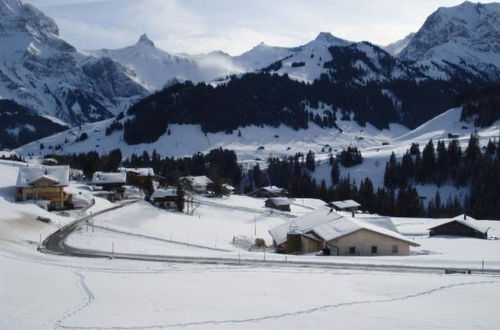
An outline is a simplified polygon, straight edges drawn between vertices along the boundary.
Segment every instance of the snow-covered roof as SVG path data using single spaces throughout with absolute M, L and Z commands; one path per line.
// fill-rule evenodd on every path
M 43 179 L 47 179 L 54 182 L 54 186 L 58 186 L 63 187 L 68 186 L 69 182 L 69 166 L 63 165 L 65 166 L 43 166 L 21 167 L 19 169 L 18 175 L 16 183 L 16 187 L 29 187 L 39 181 Z
M 91 184 L 97 184 L 95 185 L 104 184 L 121 183 L 125 184 L 126 182 L 126 173 L 124 172 L 95 172 L 93 175 Z
M 271 200 L 274 204 L 274 205 L 279 206 L 289 205 L 291 204 L 291 200 L 287 198 L 270 198 L 267 200 Z
M 188 180 L 192 186 L 206 186 L 209 184 L 213 183 L 213 181 L 206 176 L 184 176 L 186 177 L 181 177 L 180 180 Z
M 458 216 L 440 224 L 436 226 L 429 228 L 429 230 L 454 222 L 456 222 L 470 228 L 475 230 L 484 234 L 488 233 L 487 232 L 490 228 L 490 226 L 486 225 L 475 219 L 469 216 L 465 216 L 466 219 L 464 221 L 464 216 L 463 214 Z
M 353 233 L 360 230 L 368 230 L 379 234 L 397 239 L 408 243 L 414 246 L 419 246 L 415 243 L 396 231 L 394 226 L 389 218 L 385 217 L 356 218 L 341 215 L 327 207 L 321 207 L 313 212 L 294 219 L 291 223 L 286 223 L 273 228 L 269 232 L 278 245 L 286 242 L 287 235 L 292 229 L 296 232 L 304 234 L 313 232 L 326 241 L 334 240 Z
M 224 188 L 231 191 L 235 190 L 236 189 L 232 186 L 226 183 L 222 185 Z
M 170 188 L 168 189 L 156 189 L 151 196 L 151 198 L 158 198 L 173 197 L 177 195 L 177 190 L 174 188 Z
M 342 201 L 335 201 L 331 202 L 332 205 L 339 209 L 343 209 L 357 207 L 358 207 L 362 205 L 353 200 L 344 200 Z
M 282 192 L 284 189 L 273 185 L 271 186 L 264 187 L 260 188 L 263 189 L 269 192 L 278 194 Z
M 154 176 L 154 172 L 153 168 L 130 168 L 120 167 L 118 171 L 127 173 L 129 172 L 137 174 L 139 176 Z

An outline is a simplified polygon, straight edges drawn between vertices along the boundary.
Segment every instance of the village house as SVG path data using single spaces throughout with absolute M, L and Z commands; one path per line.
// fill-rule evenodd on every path
M 329 203 L 329 205 L 338 211 L 355 212 L 359 210 L 360 204 L 353 200 L 344 200 L 342 201 L 334 201 Z
M 273 243 L 277 252 L 297 254 L 312 253 L 323 251 L 323 253 L 332 255 L 361 256 L 409 255 L 410 246 L 419 246 L 418 244 L 398 233 L 390 219 L 385 217 L 362 217 L 357 218 L 341 215 L 324 206 L 313 212 L 294 219 L 291 223 L 286 223 L 273 228 L 269 231 L 273 239 Z
M 235 190 L 236 189 L 232 186 L 226 183 L 222 184 L 222 193 L 225 195 L 229 195 L 234 194 Z
M 280 197 L 286 197 L 288 196 L 288 192 L 286 189 L 275 186 L 268 186 L 266 187 L 262 187 L 255 190 L 247 194 L 248 196 L 253 197 L 263 198 Z
M 455 236 L 470 237 L 484 239 L 488 239 L 488 232 L 490 227 L 483 224 L 479 221 L 469 216 L 463 214 L 429 229 L 429 236 L 444 235 Z
M 126 173 L 126 180 L 127 184 L 142 187 L 148 179 L 153 180 L 155 176 L 155 174 L 153 168 L 126 168 L 122 167 L 118 169 L 121 173 L 122 172 Z
M 97 191 L 97 194 L 100 194 L 111 201 L 123 199 L 124 188 L 123 187 L 126 183 L 126 172 L 98 172 L 100 171 L 94 173 L 92 179 L 91 184 L 98 188 L 95 190 L 101 190 L 102 192 Z
M 213 181 L 207 177 L 205 176 L 187 176 L 179 178 L 179 182 L 183 188 L 184 190 L 193 192 L 198 193 L 207 193 L 207 192 L 211 185 L 213 185 Z
M 151 196 L 151 201 L 155 206 L 163 208 L 176 208 L 177 191 L 176 188 L 169 188 L 167 189 L 156 189 Z
M 35 166 L 31 167 L 20 167 L 16 183 L 16 193 L 15 197 L 16 201 L 37 200 L 47 201 L 47 205 L 48 209 L 55 209 L 57 210 L 72 207 L 72 196 L 64 192 L 64 188 L 69 185 L 69 166 Z
M 286 211 L 290 212 L 291 211 L 290 207 L 291 203 L 291 200 L 287 198 L 281 197 L 273 197 L 275 198 L 270 198 L 265 201 L 265 207 L 270 208 L 276 209 L 282 211 Z

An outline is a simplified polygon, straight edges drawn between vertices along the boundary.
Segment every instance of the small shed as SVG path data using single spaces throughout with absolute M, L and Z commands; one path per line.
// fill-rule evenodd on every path
M 270 198 L 265 201 L 265 207 L 270 208 L 276 209 L 278 210 L 291 212 L 290 206 L 291 204 L 291 200 L 287 198 L 279 198 L 275 197 L 277 198 Z
M 429 228 L 429 236 L 446 235 L 455 236 L 470 237 L 484 239 L 488 239 L 488 231 L 490 227 L 483 224 L 479 221 L 471 217 L 467 216 L 463 214 L 452 219 L 439 225 Z
M 330 203 L 330 206 L 334 208 L 335 210 L 340 211 L 354 212 L 358 211 L 358 209 L 362 205 L 353 200 L 342 200 L 340 201 L 334 201 Z

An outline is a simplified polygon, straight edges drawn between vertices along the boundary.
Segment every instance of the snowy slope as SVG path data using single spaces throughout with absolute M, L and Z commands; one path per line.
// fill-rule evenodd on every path
M 119 64 L 108 59 L 98 59 L 84 55 L 59 37 L 59 31 L 55 22 L 30 4 L 24 4 L 17 0 L 0 0 L 0 70 L 0 97 L 11 99 L 40 113 L 56 117 L 70 124 L 76 124 L 81 122 L 101 120 L 121 111 L 139 96 L 145 96 L 146 90 L 136 80 L 134 73 Z
M 460 5 L 448 8 L 440 8 L 426 19 L 425 23 L 399 55 L 402 59 L 416 61 L 430 74 L 440 78 L 448 78 L 462 69 L 477 76 L 483 75 L 495 79 L 500 78 L 500 3 L 481 4 L 467 1 Z M 459 68 L 448 65 L 449 63 L 459 65 Z
M 460 120 L 462 108 L 451 109 L 416 128 L 395 138 L 387 145 L 363 148 L 361 151 L 363 156 L 363 163 L 354 167 L 340 169 L 343 175 L 348 174 L 359 183 L 362 180 L 367 177 L 371 179 L 375 187 L 382 187 L 385 166 L 392 152 L 399 158 L 403 156 L 410 147 L 412 143 L 418 143 L 422 149 L 431 138 L 436 142 L 440 140 L 447 142 L 451 140 L 448 134 L 459 135 L 458 140 L 461 144 L 462 150 L 465 150 L 471 134 L 477 132 L 482 146 L 486 145 L 489 139 L 497 139 L 500 131 L 500 120 L 488 127 L 484 128 L 479 128 L 475 127 L 472 120 L 464 122 Z M 442 197 L 445 199 L 449 196 L 457 196 L 462 199 L 468 191 L 464 188 L 458 189 L 452 185 L 442 185 L 439 189 L 436 185 L 417 185 L 416 188 L 421 196 L 425 196 L 428 200 L 434 198 L 436 191 L 439 190 Z M 328 179 L 328 173 L 329 165 L 326 163 L 320 165 L 320 172 L 322 167 L 327 167 L 322 171 L 327 173 L 326 179 Z
M 104 154 L 115 148 L 120 148 L 124 156 L 128 156 L 133 153 L 140 154 L 145 150 L 150 153 L 155 149 L 160 155 L 177 157 L 190 156 L 198 152 L 207 152 L 212 149 L 220 147 L 235 150 L 240 160 L 266 159 L 270 156 L 293 155 L 298 152 L 305 152 L 312 150 L 327 157 L 329 148 L 333 150 L 345 148 L 351 144 L 363 147 L 379 145 L 409 131 L 399 124 L 390 124 L 391 130 L 379 130 L 369 124 L 365 127 L 361 127 L 354 121 L 337 120 L 338 127 L 342 129 L 342 133 L 336 128 L 322 128 L 310 122 L 308 130 L 294 130 L 287 126 L 282 125 L 277 128 L 269 126 L 262 127 L 250 126 L 240 128 L 241 137 L 236 130 L 233 134 L 217 133 L 203 133 L 199 125 L 183 125 L 175 124 L 169 125 L 170 135 L 166 133 L 155 142 L 150 144 L 128 145 L 123 141 L 123 131 L 117 131 L 106 137 L 105 130 L 112 120 L 104 121 L 81 126 L 81 130 L 77 127 L 23 146 L 16 150 L 20 155 L 39 155 L 49 153 L 70 153 L 87 152 L 93 149 Z M 84 131 L 90 137 L 81 143 L 75 141 Z M 61 145 L 61 150 L 54 150 L 56 145 Z M 44 144 L 44 149 L 40 150 L 40 143 Z M 337 118 L 343 117 L 339 111 Z

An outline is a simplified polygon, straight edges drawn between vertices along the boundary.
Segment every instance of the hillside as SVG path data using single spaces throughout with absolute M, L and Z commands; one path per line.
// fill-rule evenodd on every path
M 29 109 L 20 105 L 13 101 L 7 100 L 0 100 L 0 149 L 12 149 L 33 141 L 49 136 L 61 131 L 68 129 L 67 125 L 51 117 L 40 115 Z

